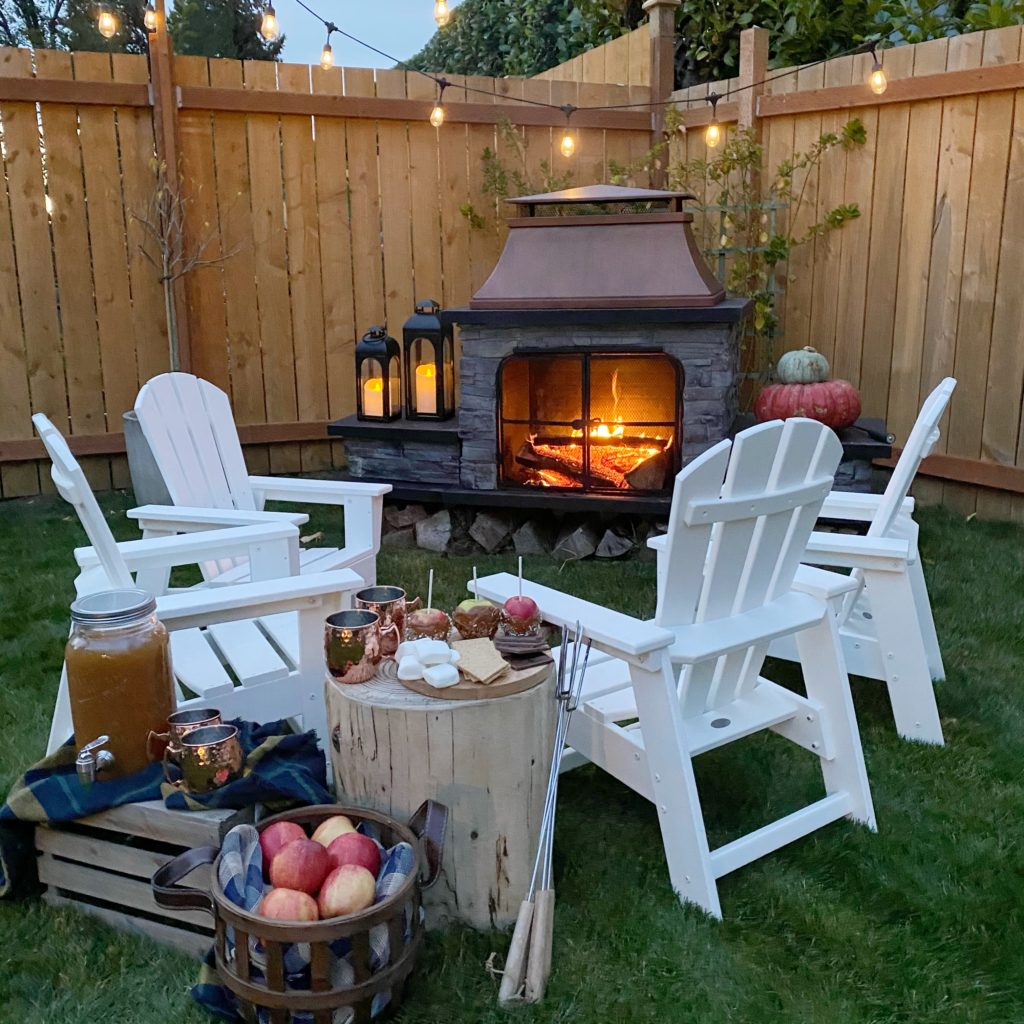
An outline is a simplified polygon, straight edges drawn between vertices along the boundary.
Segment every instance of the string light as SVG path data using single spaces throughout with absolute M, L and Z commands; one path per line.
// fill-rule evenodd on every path
M 443 101 L 444 92 L 449 84 L 446 79 L 443 78 L 436 80 L 439 88 L 438 97 L 429 117 L 430 124 L 435 128 L 439 128 L 444 124 L 445 118 L 445 111 Z
M 260 33 L 265 40 L 272 42 L 278 39 L 279 35 L 279 27 L 275 9 L 271 3 L 264 10 L 261 22 Z
M 574 136 L 572 132 L 570 123 L 572 115 L 577 108 L 571 104 L 565 104 L 560 109 L 566 114 L 566 127 L 560 143 L 560 151 L 563 157 L 567 159 L 571 159 L 575 153 L 576 145 Z
M 325 26 L 327 31 L 327 38 L 321 54 L 320 63 L 321 70 L 328 71 L 334 66 L 334 59 L 333 50 L 331 44 L 331 35 L 338 30 L 337 26 L 332 22 L 327 22 Z
M 119 24 L 118 19 L 112 11 L 105 7 L 100 7 L 97 19 L 97 28 L 99 32 L 104 38 L 109 39 L 113 37 L 119 30 Z
M 713 148 L 717 147 L 721 140 L 721 130 L 717 120 L 717 103 L 720 97 L 715 93 L 710 93 L 707 97 L 711 105 L 711 121 L 708 125 L 705 131 L 705 142 L 708 148 Z
M 147 4 L 144 13 L 144 24 L 147 31 L 151 33 L 157 31 L 159 24 L 159 16 L 152 2 Z
M 873 60 L 873 66 L 868 78 L 868 84 L 874 94 L 881 95 L 887 90 L 887 78 L 881 61 L 876 51 L 875 44 L 871 44 L 870 50 Z
M 434 7 L 434 19 L 438 27 L 445 27 L 450 21 L 451 13 L 446 0 L 436 0 Z

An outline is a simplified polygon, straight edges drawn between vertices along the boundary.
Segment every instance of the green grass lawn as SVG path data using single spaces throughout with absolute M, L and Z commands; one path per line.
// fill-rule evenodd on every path
M 557 908 L 553 973 L 544 1005 L 505 1013 L 495 1006 L 496 984 L 484 968 L 491 951 L 504 958 L 508 936 L 457 931 L 430 939 L 410 989 L 401 1021 L 735 1024 L 945 1024 L 1024 1020 L 1024 528 L 924 512 L 922 545 L 948 677 L 937 689 L 948 745 L 940 749 L 897 741 L 882 684 L 856 680 L 854 692 L 878 818 L 879 834 L 839 822 L 722 880 L 723 924 L 678 904 L 669 887 L 654 808 L 595 768 L 582 769 L 563 778 L 555 854 Z M 195 967 L 188 959 L 34 901 L 0 902 L 0 1021 L 22 1024 L 165 1024 L 206 1020 L 187 995 Z M 0 749 L 0 787 L 5 792 L 18 773 L 43 751 L 62 655 L 74 571 L 71 548 L 84 540 L 70 509 L 56 499 L 42 498 L 0 504 Z M 821 781 L 814 760 L 772 735 L 701 757 L 698 777 L 713 843 L 721 842 L 819 794 Z M 634 614 L 650 615 L 653 607 L 653 563 L 647 559 L 565 567 L 537 558 L 526 566 L 530 577 Z M 437 605 L 458 601 L 473 558 L 429 559 L 418 552 L 382 556 L 379 577 L 420 593 L 430 563 L 437 569 Z M 117 534 L 129 538 L 133 530 L 122 516 L 131 496 L 115 492 L 102 501 Z M 480 558 L 480 573 L 511 567 L 511 558 Z M 782 681 L 795 681 L 790 665 L 774 673 Z M 331 534 L 331 523 L 322 517 L 312 527 Z

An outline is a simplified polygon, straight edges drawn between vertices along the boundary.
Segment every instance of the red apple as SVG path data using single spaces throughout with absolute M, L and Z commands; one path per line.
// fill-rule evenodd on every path
M 522 596 L 513 596 L 505 601 L 504 606 L 504 610 L 510 618 L 517 620 L 528 620 L 533 618 L 538 612 L 538 607 L 535 601 L 528 597 Z
M 331 861 L 332 869 L 348 864 L 360 865 L 365 868 L 376 878 L 380 868 L 380 853 L 377 844 L 370 838 L 357 832 L 342 835 L 333 841 L 328 848 L 328 855 Z
M 311 895 L 315 894 L 321 886 L 331 867 L 325 847 L 309 839 L 303 838 L 294 840 L 280 849 L 271 862 L 269 870 L 269 878 L 274 887 L 298 890 Z
M 322 821 L 313 833 L 312 839 L 327 848 L 334 839 L 343 834 L 354 832 L 355 828 L 352 822 L 346 815 L 336 815 Z
M 316 901 L 308 893 L 287 888 L 275 888 L 266 893 L 257 908 L 257 914 L 267 918 L 295 921 L 318 921 L 319 913 Z
M 326 877 L 317 900 L 321 917 L 326 918 L 345 916 L 357 913 L 372 905 L 376 896 L 376 884 L 374 876 L 364 867 L 348 863 L 335 869 Z
M 269 868 L 269 864 L 278 851 L 286 844 L 293 841 L 307 838 L 304 831 L 297 823 L 290 821 L 281 821 L 272 824 L 261 832 L 259 840 L 265 869 Z

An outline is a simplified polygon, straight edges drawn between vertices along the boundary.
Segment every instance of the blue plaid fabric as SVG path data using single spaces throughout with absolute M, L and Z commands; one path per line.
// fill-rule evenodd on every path
M 242 909 L 253 912 L 264 894 L 262 859 L 257 830 L 249 825 L 240 825 L 229 831 L 222 844 L 218 880 L 227 898 Z M 387 850 L 381 845 L 377 831 L 370 823 L 362 822 L 357 828 L 376 842 L 381 851 L 382 865 L 377 879 L 376 898 L 378 902 L 396 893 L 417 867 L 416 851 L 405 841 Z M 199 981 L 191 990 L 195 1001 L 222 1020 L 243 1021 L 233 994 L 218 982 L 212 949 L 204 960 Z M 286 987 L 298 991 L 310 988 L 310 950 L 308 944 L 296 943 L 283 950 Z M 350 962 L 351 947 L 347 939 L 340 939 L 330 945 L 335 958 L 331 968 L 332 983 L 336 988 L 354 984 L 355 973 Z M 386 925 L 377 925 L 369 933 L 370 967 L 373 973 L 387 965 L 390 958 L 389 934 Z M 261 969 L 265 966 L 265 951 L 258 938 L 250 937 L 250 958 L 254 980 L 263 980 Z M 375 997 L 371 1010 L 374 1017 L 382 1011 L 390 999 L 390 993 L 384 992 Z M 335 1024 L 346 1024 L 354 1014 L 346 1007 L 335 1012 Z M 313 1016 L 303 1013 L 293 1013 L 292 1024 L 311 1024 Z M 227 957 L 234 957 L 234 929 L 227 929 Z M 405 939 L 410 938 L 411 922 L 406 918 Z M 257 1014 L 262 1022 L 268 1018 L 262 1012 Z

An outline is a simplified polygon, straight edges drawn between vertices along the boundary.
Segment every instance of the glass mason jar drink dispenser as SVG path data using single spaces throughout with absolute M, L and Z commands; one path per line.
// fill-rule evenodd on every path
M 176 704 L 167 630 L 156 616 L 156 600 L 142 590 L 125 589 L 102 592 L 77 599 L 71 606 L 73 629 L 65 651 L 68 689 L 78 758 L 79 777 L 85 782 L 92 782 L 100 770 L 103 778 L 121 777 L 139 771 L 149 763 L 149 733 L 163 733 Z

